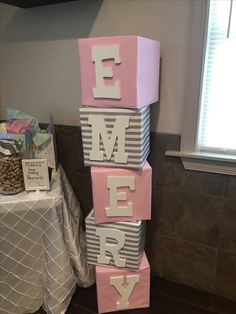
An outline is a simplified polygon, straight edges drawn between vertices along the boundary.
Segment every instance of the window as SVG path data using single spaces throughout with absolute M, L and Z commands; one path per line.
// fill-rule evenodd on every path
M 201 106 L 197 142 L 197 147 L 199 151 L 205 151 L 227 153 L 236 153 L 236 80 L 235 82 L 236 69 L 236 8 L 234 12 L 234 5 L 236 5 L 233 0 L 210 0 L 209 17 L 206 44 L 201 97 L 200 106 Z
M 232 174 L 236 175 L 236 82 L 235 78 L 236 74 L 236 0 L 218 0 L 202 1 L 194 0 L 192 3 L 192 23 L 190 32 L 188 68 L 186 92 L 183 122 L 183 130 L 181 138 L 181 152 L 167 152 L 167 155 L 177 155 L 181 157 L 186 169 Z

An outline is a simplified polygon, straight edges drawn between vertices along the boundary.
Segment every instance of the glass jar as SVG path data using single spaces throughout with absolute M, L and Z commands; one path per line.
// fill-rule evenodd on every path
M 15 151 L 11 151 L 11 154 L 8 155 L 0 154 L 0 193 L 5 194 L 15 194 L 20 192 L 24 190 L 24 183 L 23 174 L 22 170 L 21 157 L 20 153 Z

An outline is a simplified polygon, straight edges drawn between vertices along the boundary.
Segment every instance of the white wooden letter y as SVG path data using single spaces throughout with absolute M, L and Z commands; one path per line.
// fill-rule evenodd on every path
M 121 298 L 116 304 L 117 311 L 118 310 L 129 308 L 129 298 L 135 286 L 140 280 L 140 275 L 129 275 L 131 276 L 126 276 L 126 277 L 127 286 L 125 289 L 124 284 L 124 278 L 125 276 L 113 277 L 110 278 L 110 285 L 114 286 L 118 292 L 121 296 Z

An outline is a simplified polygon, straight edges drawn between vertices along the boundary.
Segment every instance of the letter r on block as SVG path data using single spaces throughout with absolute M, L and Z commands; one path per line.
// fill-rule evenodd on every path
M 96 234 L 100 239 L 100 255 L 97 256 L 97 262 L 100 263 L 105 264 L 109 264 L 110 262 L 110 257 L 106 257 L 106 251 L 110 252 L 113 256 L 115 266 L 120 267 L 125 267 L 126 263 L 126 259 L 121 258 L 119 255 L 119 250 L 124 247 L 125 239 L 125 234 L 121 231 L 116 229 L 108 228 L 97 228 L 96 230 Z M 118 242 L 115 244 L 111 243 L 107 243 L 106 240 L 108 238 L 112 238 L 116 240 Z

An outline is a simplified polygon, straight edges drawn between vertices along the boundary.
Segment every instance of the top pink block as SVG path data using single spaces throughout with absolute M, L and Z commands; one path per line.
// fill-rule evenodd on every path
M 159 78 L 160 56 L 160 43 L 156 41 L 137 36 L 123 36 L 119 37 L 110 37 L 78 39 L 80 65 L 81 83 L 82 105 L 87 106 L 106 107 L 129 108 L 141 108 L 157 101 L 159 96 Z

